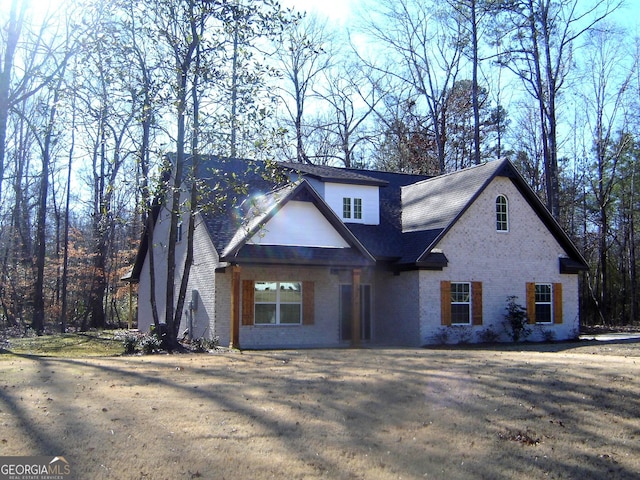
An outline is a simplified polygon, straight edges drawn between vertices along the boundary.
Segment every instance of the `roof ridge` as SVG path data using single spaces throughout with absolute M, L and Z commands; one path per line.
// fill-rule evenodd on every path
M 480 164 L 472 165 L 459 170 L 456 170 L 439 175 L 428 178 L 420 181 L 411 185 L 417 185 L 423 183 L 429 182 L 448 177 L 458 174 L 465 173 L 481 168 L 498 163 L 502 165 L 509 161 L 506 158 L 504 159 L 498 159 L 486 161 Z M 499 166 L 495 167 L 499 169 Z

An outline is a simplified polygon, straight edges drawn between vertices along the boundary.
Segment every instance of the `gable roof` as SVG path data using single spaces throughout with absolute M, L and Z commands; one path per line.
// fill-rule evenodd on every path
M 509 162 L 503 161 L 493 161 L 462 170 L 430 178 L 404 187 L 402 191 L 403 212 L 402 217 L 402 233 L 410 232 L 445 229 L 451 225 L 460 216 L 491 181 Z
M 469 168 L 435 177 L 407 186 L 402 193 L 403 206 L 402 229 L 412 240 L 410 244 L 412 248 L 407 251 L 407 256 L 402 260 L 406 263 L 414 263 L 418 266 L 426 266 L 432 262 L 433 250 L 438 242 L 451 228 L 487 186 L 497 175 L 505 173 L 505 167 L 511 164 L 507 160 L 483 163 Z
M 361 266 L 375 264 L 375 259 L 305 179 L 296 184 L 291 184 L 273 192 L 262 196 L 259 201 L 253 203 L 243 222 L 221 255 L 221 260 L 233 262 L 257 262 L 271 263 L 280 262 L 285 260 L 290 263 L 345 265 L 357 265 Z M 293 200 L 311 202 L 329 222 L 342 238 L 351 246 L 347 249 L 342 248 L 330 249 L 315 247 L 297 247 L 273 245 L 253 245 L 248 243 L 251 238 L 261 230 L 286 204 Z
M 206 189 L 204 201 L 215 196 L 217 208 L 203 210 L 202 218 L 216 251 L 221 252 L 221 260 L 234 263 L 289 263 L 313 265 L 337 265 L 348 266 L 380 264 L 397 271 L 418 268 L 441 269 L 447 265 L 446 255 L 437 249 L 438 243 L 497 175 L 509 178 L 567 254 L 568 258 L 560 260 L 560 270 L 565 273 L 573 273 L 587 268 L 586 261 L 560 226 L 509 160 L 498 160 L 437 177 L 293 163 L 275 163 L 285 178 L 274 175 L 264 176 L 265 164 L 261 162 L 220 157 L 204 157 L 198 175 Z M 300 247 L 252 244 L 249 240 L 291 200 L 311 201 L 341 237 L 349 244 L 351 248 Z M 305 177 L 320 181 L 375 186 L 379 187 L 380 221 L 378 225 L 343 223 Z M 140 251 L 132 275 L 134 279 L 138 277 L 145 252 Z M 292 184 L 290 177 L 298 178 Z M 241 189 L 236 183 L 241 180 Z
M 510 161 L 505 159 L 485 163 L 447 174 L 431 178 L 406 187 L 403 191 L 403 233 L 422 232 L 423 250 L 415 260 L 410 257 L 404 260 L 415 261 L 417 266 L 424 262 L 429 263 L 434 255 L 434 250 L 438 243 L 496 176 L 508 177 L 520 193 L 570 258 L 560 260 L 560 269 L 570 274 L 587 268 L 587 264 L 583 257 L 566 233 Z

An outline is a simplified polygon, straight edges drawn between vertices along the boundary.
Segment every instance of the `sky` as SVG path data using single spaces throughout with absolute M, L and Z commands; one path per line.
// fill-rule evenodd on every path
M 280 0 L 281 5 L 288 7 L 294 7 L 300 11 L 306 11 L 309 13 L 315 13 L 321 16 L 326 16 L 331 22 L 342 23 L 348 22 L 349 18 L 353 11 L 353 7 L 359 0 Z
M 322 16 L 326 16 L 330 21 L 341 24 L 348 24 L 352 15 L 354 15 L 361 0 L 280 0 L 281 5 L 288 7 L 294 7 L 298 10 L 316 13 Z M 640 1 L 636 0 L 625 0 L 626 5 L 619 11 L 615 13 L 616 20 L 623 23 L 634 32 L 640 35 Z
M 325 16 L 333 23 L 344 25 L 350 23 L 356 13 L 361 0 L 280 0 L 281 5 L 288 7 L 294 7 L 298 10 Z M 626 6 L 620 11 L 615 14 L 616 19 L 624 23 L 633 31 L 640 33 L 640 1 L 636 0 L 625 0 Z M 31 0 L 31 5 L 45 7 L 51 4 L 54 5 L 61 0 Z M 9 4 L 9 0 L 0 0 L 0 10 L 8 10 Z

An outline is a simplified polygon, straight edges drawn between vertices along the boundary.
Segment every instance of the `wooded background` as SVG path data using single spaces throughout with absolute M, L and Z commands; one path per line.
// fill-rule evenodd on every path
M 624 6 L 615 1 L 553 0 L 362 0 L 356 21 L 339 28 L 318 17 L 286 9 L 273 0 L 78 0 L 47 3 L 9 0 L 0 9 L 0 328 L 83 329 L 126 325 L 128 312 L 127 285 L 120 280 L 132 264 L 158 181 L 158 171 L 165 153 L 175 153 L 178 162 L 200 154 L 271 160 L 282 160 L 437 175 L 499 158 L 509 158 L 582 251 L 591 268 L 581 276 L 581 308 L 583 324 L 634 324 L 638 318 L 637 254 L 640 204 L 638 189 L 640 79 L 638 38 L 615 22 Z

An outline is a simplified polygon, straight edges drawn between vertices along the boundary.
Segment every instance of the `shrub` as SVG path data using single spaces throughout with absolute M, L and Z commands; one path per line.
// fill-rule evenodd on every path
M 480 342 L 483 343 L 494 343 L 499 340 L 500 334 L 494 331 L 491 326 L 487 328 L 479 331 L 477 335 Z
M 539 333 L 542 340 L 546 342 L 551 342 L 555 341 L 556 334 L 553 330 L 544 328 L 541 328 Z
M 140 337 L 139 332 L 127 331 L 117 332 L 114 336 L 117 340 L 121 342 L 124 348 L 124 354 L 132 354 L 136 352 L 138 345 Z
M 219 346 L 219 337 L 217 336 L 212 339 L 201 337 L 196 339 L 191 342 L 191 346 L 193 351 L 202 353 L 211 351 L 212 350 L 216 350 Z
M 456 339 L 458 344 L 467 344 L 471 342 L 473 335 L 473 331 L 471 327 L 463 326 L 457 326 L 453 328 L 453 332 L 452 332 Z
M 516 303 L 517 296 L 507 296 L 507 304 L 504 324 L 508 334 L 514 343 L 526 338 L 531 334 L 531 328 L 528 327 L 528 317 L 525 308 Z
M 448 343 L 450 333 L 448 328 L 440 328 L 439 330 L 435 332 L 432 338 L 433 338 L 434 343 L 442 345 L 444 345 Z
M 152 327 L 149 333 L 143 333 L 136 331 L 119 331 L 114 334 L 114 338 L 123 344 L 125 354 L 133 354 L 139 352 L 146 354 L 158 353 L 158 351 L 165 350 L 162 340 Z
M 153 333 L 148 334 L 143 334 L 139 339 L 138 345 L 141 349 L 143 354 L 148 354 L 155 353 L 162 350 L 162 340 L 158 336 Z
M 159 345 L 155 350 L 170 350 L 169 340 L 168 329 L 167 325 L 163 323 L 160 323 L 157 329 L 155 325 L 151 325 L 150 330 L 150 335 L 154 336 L 158 339 Z

